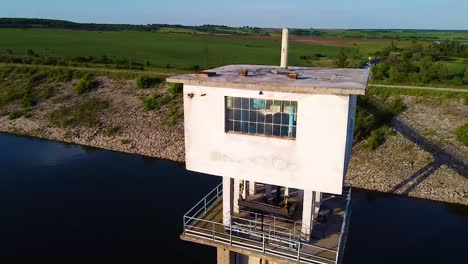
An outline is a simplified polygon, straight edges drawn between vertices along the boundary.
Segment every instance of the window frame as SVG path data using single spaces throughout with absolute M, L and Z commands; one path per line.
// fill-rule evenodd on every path
M 280 100 L 274 99 L 231 96 L 224 96 L 224 133 L 264 137 L 283 139 L 296 140 L 297 136 L 297 130 L 298 108 L 299 102 L 296 100 Z M 243 121 L 243 115 L 247 112 L 248 121 Z M 279 108 L 278 111 L 271 110 L 272 106 Z M 263 111 L 262 118 L 259 118 L 259 113 Z M 254 107 L 251 106 L 258 103 L 260 107 Z M 285 113 L 285 108 L 289 108 L 289 113 Z M 255 131 L 250 131 L 253 124 Z M 253 103 L 252 100 L 258 100 L 257 103 Z M 270 115 L 264 113 L 271 111 Z M 258 128 L 263 124 L 263 128 Z M 256 116 L 252 116 L 254 112 Z M 232 121 L 232 125 L 228 124 Z M 292 120 L 291 113 L 293 114 Z

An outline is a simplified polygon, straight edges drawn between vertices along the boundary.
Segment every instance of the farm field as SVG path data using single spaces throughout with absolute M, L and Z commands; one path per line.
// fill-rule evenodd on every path
M 0 63 L 9 64 L 22 64 L 131 70 L 136 70 L 169 74 L 182 71 L 196 71 L 231 64 L 255 64 L 278 65 L 280 55 L 280 36 L 274 30 L 269 34 L 228 34 L 197 31 L 193 29 L 168 28 L 151 31 L 123 30 L 84 30 L 36 28 L 0 28 L 1 39 L 0 44 Z M 377 31 L 371 30 L 320 30 L 319 36 L 299 35 L 292 33 L 290 37 L 289 66 L 338 67 L 336 60 L 340 54 L 346 57 L 343 67 L 360 68 L 365 65 L 370 57 L 382 62 L 391 55 L 393 63 L 391 71 L 388 63 L 380 69 L 378 75 L 373 74 L 372 82 L 384 84 L 426 85 L 444 87 L 465 87 L 468 82 L 464 75 L 468 68 L 467 59 L 463 52 L 434 55 L 440 48 L 430 40 L 419 40 L 421 35 L 430 38 L 462 39 L 468 34 L 459 30 L 455 32 L 388 30 Z M 365 32 L 384 37 L 379 33 L 391 34 L 384 38 L 364 38 L 356 34 Z M 422 60 L 432 57 L 432 62 L 424 64 Z M 408 39 L 408 32 L 413 32 L 414 39 Z M 405 54 L 406 63 L 401 63 L 402 59 L 401 54 Z M 351 31 L 355 36 L 347 35 Z
M 141 62 L 149 61 L 154 66 L 164 67 L 168 65 L 176 67 L 189 67 L 195 65 L 205 68 L 229 63 L 270 64 L 278 64 L 280 54 L 280 42 L 275 40 L 233 39 L 222 38 L 205 35 L 174 34 L 154 32 L 118 31 L 108 31 L 104 32 L 38 29 L 1 29 L 0 50 L 11 49 L 14 54 L 25 54 L 28 49 L 32 49 L 36 53 L 43 56 L 95 56 L 99 57 L 105 55 L 109 57 L 128 58 Z M 328 56 L 334 56 L 340 51 L 338 47 L 291 43 L 290 60 L 292 65 L 307 65 L 298 58 L 307 54 L 312 55 L 318 53 Z
M 189 68 L 195 65 L 206 68 L 227 64 L 278 64 L 279 60 L 280 38 L 273 36 L 253 36 L 201 34 L 181 34 L 158 32 L 119 31 L 80 31 L 53 29 L 0 29 L 1 38 L 0 45 L 0 53 L 10 49 L 15 54 L 24 55 L 28 49 L 32 50 L 40 56 L 72 57 L 81 56 L 105 56 L 119 58 L 130 58 L 141 63 L 149 62 L 153 67 L 166 67 Z M 290 64 L 300 66 L 311 66 L 311 63 L 300 59 L 301 56 L 309 56 L 320 55 L 327 67 L 331 63 L 327 58 L 334 58 L 342 47 L 352 57 L 351 59 L 359 60 L 358 64 L 371 53 L 388 46 L 391 40 L 372 40 L 337 38 L 292 37 L 290 52 Z M 398 43 L 404 45 L 409 41 L 402 41 Z

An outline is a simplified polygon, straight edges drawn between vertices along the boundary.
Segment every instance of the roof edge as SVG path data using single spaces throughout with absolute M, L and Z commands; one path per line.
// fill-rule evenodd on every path
M 326 94 L 349 95 L 365 95 L 368 79 L 364 88 L 346 88 L 346 89 L 330 87 L 319 87 L 309 88 L 298 86 L 286 86 L 271 84 L 252 84 L 248 83 L 220 82 L 214 82 L 202 79 L 194 80 L 180 79 L 176 77 L 171 77 L 166 79 L 166 82 L 173 83 L 181 83 L 185 85 L 229 88 L 245 90 L 258 90 L 276 92 L 290 93 L 311 94 Z

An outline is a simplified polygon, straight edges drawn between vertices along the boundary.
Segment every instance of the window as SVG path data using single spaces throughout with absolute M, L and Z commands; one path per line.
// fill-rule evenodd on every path
M 226 132 L 233 132 L 249 134 L 290 138 L 296 139 L 297 107 L 297 101 L 292 101 L 270 100 L 247 98 L 233 97 L 226 97 L 226 104 L 225 126 Z

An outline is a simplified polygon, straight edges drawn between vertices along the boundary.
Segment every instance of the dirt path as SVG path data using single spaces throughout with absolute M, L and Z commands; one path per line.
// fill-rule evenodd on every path
M 11 66 L 35 68 L 38 67 L 48 69 L 63 69 L 83 71 L 107 72 L 118 73 L 124 73 L 147 74 L 153 74 L 170 75 L 174 75 L 184 73 L 187 71 L 176 70 L 178 71 L 168 71 L 164 69 L 154 68 L 149 68 L 146 70 L 137 70 L 123 69 L 119 69 L 92 67 L 65 66 L 51 65 L 32 65 L 24 64 L 4 63 L 0 63 L 0 67 L 11 67 Z
M 378 87 L 391 88 L 408 89 L 425 90 L 442 91 L 457 92 L 468 93 L 468 89 L 449 88 L 443 87 L 436 87 L 420 86 L 416 86 L 396 85 L 389 85 L 373 84 L 369 84 L 370 87 Z

